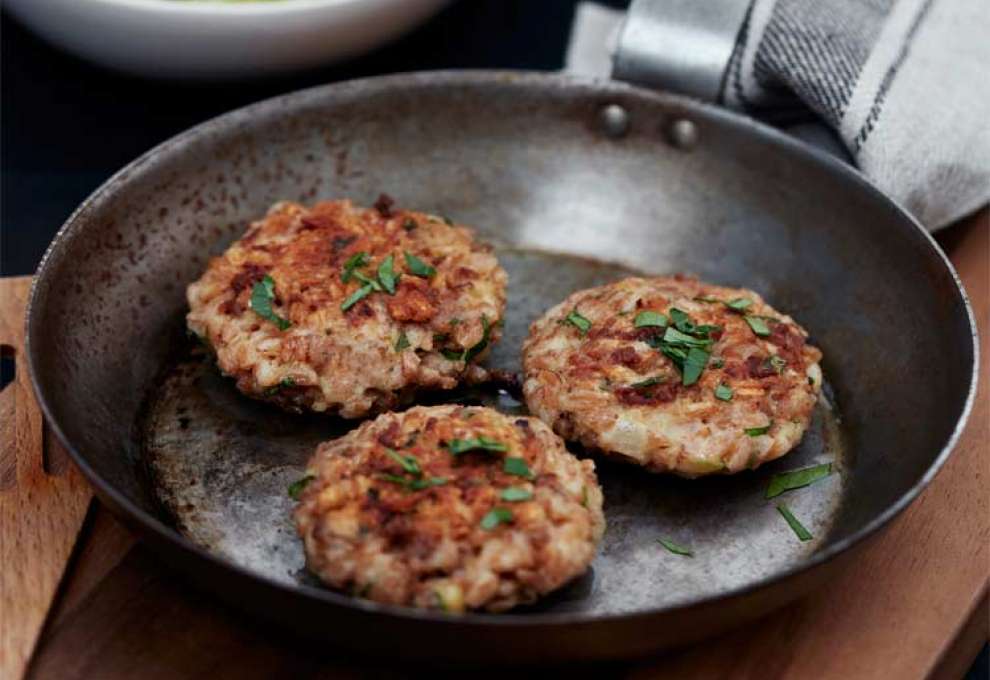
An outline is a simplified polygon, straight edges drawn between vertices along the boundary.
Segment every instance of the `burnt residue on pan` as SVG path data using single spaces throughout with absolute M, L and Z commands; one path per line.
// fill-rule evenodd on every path
M 608 525 L 602 548 L 589 572 L 561 591 L 525 611 L 635 612 L 672 605 L 750 583 L 799 563 L 824 542 L 842 504 L 847 461 L 839 419 L 826 389 L 802 444 L 791 454 L 754 472 L 690 481 L 647 473 L 622 464 L 598 461 Z M 361 422 L 315 415 L 290 415 L 241 396 L 202 350 L 172 359 L 148 402 L 143 420 L 144 459 L 150 471 L 151 489 L 183 535 L 217 555 L 282 582 L 312 584 L 291 519 L 293 503 L 286 490 L 298 478 L 317 443 L 343 434 Z M 521 344 L 532 320 L 573 291 L 639 273 L 619 265 L 568 255 L 498 246 L 499 259 L 511 277 L 504 336 L 487 363 L 494 369 L 518 373 Z M 812 542 L 800 543 L 763 493 L 770 478 L 775 473 L 821 462 L 833 462 L 835 474 L 821 482 L 782 498 L 814 535 Z M 507 412 L 522 413 L 526 408 L 502 388 L 477 386 L 450 393 L 427 395 L 424 402 L 484 403 Z M 661 537 L 692 548 L 693 558 L 668 553 L 657 540 Z

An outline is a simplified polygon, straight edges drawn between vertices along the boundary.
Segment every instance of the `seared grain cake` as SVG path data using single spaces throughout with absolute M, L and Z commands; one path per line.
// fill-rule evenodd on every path
M 301 483 L 294 521 L 303 540 L 308 568 L 330 586 L 377 602 L 458 612 L 466 610 L 500 611 L 537 599 L 583 573 L 593 558 L 604 529 L 603 498 L 591 460 L 577 460 L 545 424 L 534 418 L 504 415 L 489 408 L 444 405 L 384 414 L 344 436 L 318 446 Z
M 775 311 L 752 290 L 715 286 L 684 276 L 628 279 L 575 293 L 533 323 L 523 349 L 524 395 L 529 409 L 562 436 L 592 449 L 653 470 L 689 477 L 751 469 L 785 454 L 797 444 L 808 427 L 821 386 L 820 351 L 806 342 L 807 332 L 788 316 Z
M 385 196 L 371 209 L 356 207 L 346 200 L 319 203 L 310 208 L 289 201 L 277 204 L 222 255 L 212 260 L 201 278 L 188 287 L 188 328 L 215 352 L 220 370 L 234 378 L 240 392 L 296 411 L 307 409 L 355 418 L 389 409 L 408 400 L 417 389 L 451 389 L 500 336 L 507 276 L 488 247 L 475 242 L 469 229 L 432 215 L 396 209 Z

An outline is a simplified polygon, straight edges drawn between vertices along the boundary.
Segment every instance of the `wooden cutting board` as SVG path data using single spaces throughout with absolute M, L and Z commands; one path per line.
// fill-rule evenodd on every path
M 710 678 L 958 678 L 987 639 L 990 620 L 986 594 L 990 572 L 990 393 L 988 389 L 990 314 L 990 214 L 985 210 L 938 236 L 966 284 L 981 331 L 981 388 L 968 427 L 948 463 L 921 497 L 863 552 L 856 563 L 824 589 L 745 628 L 654 659 L 630 663 L 589 664 L 550 671 L 581 677 Z M 314 649 L 240 616 L 189 587 L 132 538 L 98 503 L 78 539 L 80 545 L 31 665 L 30 676 L 41 678 L 154 678 L 199 677 L 222 678 L 407 676 L 412 669 L 380 659 L 355 658 L 343 650 Z M 26 281 L 0 281 L 0 318 L 11 320 L 21 314 L 20 303 Z M 28 571 L 59 574 L 62 550 L 21 557 Z M 8 601 L 22 612 L 17 589 L 21 581 L 0 573 L 6 627 Z M 40 450 L 37 439 L 18 438 L 18 456 Z M 502 677 L 506 673 L 480 669 L 471 674 Z M 32 530 L 49 531 L 48 524 Z M 10 515 L 0 515 L 5 526 Z

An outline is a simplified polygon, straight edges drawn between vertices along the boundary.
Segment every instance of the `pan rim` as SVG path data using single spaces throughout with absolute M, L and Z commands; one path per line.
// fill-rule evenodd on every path
M 505 70 L 439 70 L 384 75 L 325 84 L 268 98 L 206 120 L 158 144 L 112 175 L 74 210 L 48 246 L 35 273 L 26 308 L 25 348 L 32 387 L 45 419 L 89 483 L 144 531 L 193 557 L 291 597 L 305 597 L 333 607 L 427 623 L 481 627 L 585 626 L 617 621 L 633 622 L 723 603 L 791 579 L 830 562 L 858 546 L 889 523 L 915 500 L 944 466 L 968 422 L 975 400 L 979 375 L 978 331 L 969 298 L 952 264 L 928 231 L 900 204 L 886 195 L 854 168 L 825 153 L 753 119 L 689 97 L 650 90 L 620 82 L 561 73 Z M 365 93 L 441 85 L 451 87 L 508 84 L 545 90 L 585 88 L 600 96 L 622 96 L 658 101 L 758 135 L 778 149 L 837 174 L 856 188 L 887 204 L 914 229 L 914 236 L 934 251 L 949 274 L 966 315 L 970 333 L 970 378 L 966 397 L 954 427 L 928 469 L 898 499 L 852 534 L 821 549 L 801 562 L 750 583 L 707 596 L 700 596 L 669 606 L 639 611 L 602 614 L 575 612 L 518 614 L 467 613 L 456 618 L 443 613 L 393 605 L 383 605 L 342 595 L 328 589 L 280 582 L 209 552 L 139 507 L 96 472 L 64 433 L 35 375 L 42 359 L 35 354 L 33 338 L 40 333 L 39 298 L 55 255 L 83 224 L 81 218 L 90 207 L 111 192 L 132 173 L 156 157 L 242 117 L 266 114 L 334 92 L 361 91 Z

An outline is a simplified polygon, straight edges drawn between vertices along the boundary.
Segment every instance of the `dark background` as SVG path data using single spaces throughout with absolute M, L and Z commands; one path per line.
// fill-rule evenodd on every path
M 362 58 L 297 75 L 247 83 L 192 85 L 176 82 L 147 80 L 106 71 L 68 56 L 35 38 L 4 12 L 0 14 L 0 218 L 0 275 L 31 274 L 55 232 L 78 204 L 118 169 L 158 143 L 191 126 L 229 110 L 288 91 L 330 82 L 384 73 L 447 68 L 561 69 L 577 0 L 472 0 L 455 2 L 429 22 L 405 38 Z M 990 658 L 986 646 L 967 677 L 971 680 L 987 680 Z M 614 7 L 626 7 L 630 0 L 596 0 Z
M 117 170 L 153 146 L 187 128 L 226 111 L 285 92 L 329 82 L 392 72 L 449 68 L 560 69 L 577 0 L 472 0 L 453 3 L 424 26 L 397 42 L 359 59 L 293 76 L 246 83 L 195 85 L 142 79 L 109 72 L 62 53 L 27 32 L 5 12 L 0 17 L 0 75 L 2 104 L 0 136 L 0 275 L 32 274 L 51 238 L 75 207 Z M 627 7 L 629 0 L 599 0 L 615 7 Z

